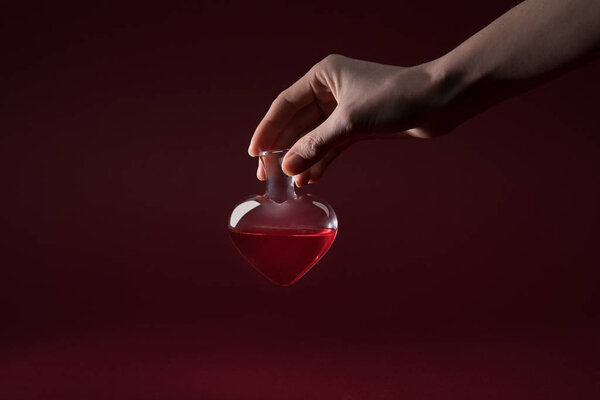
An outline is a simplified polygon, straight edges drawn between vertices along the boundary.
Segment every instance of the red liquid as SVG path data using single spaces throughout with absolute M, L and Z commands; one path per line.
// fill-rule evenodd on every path
M 283 286 L 290 285 L 306 273 L 329 249 L 335 238 L 337 230 L 333 229 L 306 229 L 298 230 L 274 229 L 258 233 L 254 232 L 243 232 L 229 228 L 230 234 L 235 245 L 246 260 L 267 278 L 277 284 Z

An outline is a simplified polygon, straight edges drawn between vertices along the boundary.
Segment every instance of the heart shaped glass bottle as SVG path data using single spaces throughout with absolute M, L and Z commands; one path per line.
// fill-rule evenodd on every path
M 267 190 L 265 194 L 249 197 L 237 204 L 232 212 L 228 226 L 231 237 L 237 249 L 249 263 L 271 281 L 282 286 L 287 286 L 295 282 L 313 267 L 329 249 L 337 235 L 338 223 L 334 209 L 326 202 L 313 195 L 296 195 L 293 179 L 283 173 L 281 165 L 287 150 L 276 150 L 259 153 L 267 178 Z

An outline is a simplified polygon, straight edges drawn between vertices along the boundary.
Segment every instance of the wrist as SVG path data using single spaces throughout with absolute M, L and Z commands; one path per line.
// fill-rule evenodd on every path
M 466 94 L 482 80 L 482 75 L 478 72 L 474 66 L 460 61 L 453 53 L 449 53 L 439 58 L 423 65 L 430 76 L 433 89 L 434 97 L 434 106 L 437 108 L 444 108 L 453 104 Z

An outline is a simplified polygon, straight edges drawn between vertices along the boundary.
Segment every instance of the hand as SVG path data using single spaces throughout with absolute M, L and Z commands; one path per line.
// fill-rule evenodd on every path
M 440 108 L 446 101 L 445 89 L 438 77 L 434 62 L 409 68 L 386 65 L 352 59 L 338 55 L 330 55 L 310 69 L 308 73 L 277 97 L 255 131 L 248 151 L 250 155 L 257 156 L 260 151 L 275 149 L 291 148 L 283 162 L 283 169 L 286 174 L 294 176 L 297 187 L 316 182 L 323 174 L 328 165 L 346 148 L 359 140 L 377 138 L 427 138 L 445 133 L 456 125 L 446 118 L 436 119 L 434 111 Z M 257 173 L 258 179 L 265 180 L 265 175 L 260 163 Z
M 526 0 L 504 14 L 485 28 L 439 59 L 415 67 L 403 68 L 355 60 L 337 55 L 328 56 L 309 70 L 307 74 L 279 95 L 255 131 L 248 152 L 254 156 L 265 150 L 291 148 L 283 162 L 284 172 L 293 176 L 298 186 L 317 181 L 331 161 L 351 144 L 363 139 L 380 138 L 427 138 L 446 133 L 468 118 L 499 102 L 542 83 L 600 54 L 600 2 L 596 0 Z M 266 179 L 259 163 L 258 178 Z

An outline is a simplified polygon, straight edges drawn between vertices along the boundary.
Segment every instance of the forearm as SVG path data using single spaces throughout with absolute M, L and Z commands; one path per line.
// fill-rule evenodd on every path
M 559 74 L 593 56 L 600 48 L 600 0 L 527 0 L 512 9 L 443 57 L 431 63 L 433 74 L 438 76 L 444 83 L 444 95 L 452 112 L 465 118 L 495 103 L 538 84 Z

